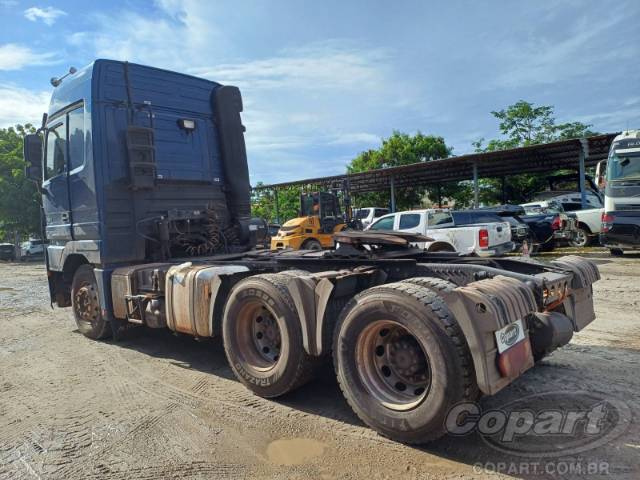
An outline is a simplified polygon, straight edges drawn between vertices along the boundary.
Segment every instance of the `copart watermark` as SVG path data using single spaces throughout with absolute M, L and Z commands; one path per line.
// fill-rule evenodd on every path
M 562 461 L 512 462 L 491 462 L 477 463 L 473 465 L 473 474 L 496 475 L 529 476 L 541 475 L 548 476 L 564 476 L 566 475 L 579 476 L 585 475 L 592 476 L 598 475 L 607 477 L 610 473 L 609 463 L 605 461 L 581 461 L 577 460 L 567 461 Z
M 581 391 L 577 392 L 555 391 L 529 395 L 507 403 L 497 408 L 483 409 L 478 403 L 468 402 L 458 404 L 451 409 L 446 419 L 446 429 L 451 435 L 462 436 L 476 433 L 490 446 L 504 453 L 533 458 L 558 457 L 577 454 L 609 443 L 625 431 L 631 419 L 631 412 L 629 406 L 620 400 L 592 392 Z

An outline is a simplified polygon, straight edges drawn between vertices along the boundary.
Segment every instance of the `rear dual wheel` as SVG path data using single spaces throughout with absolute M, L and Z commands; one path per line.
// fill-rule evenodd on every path
M 383 435 L 405 443 L 424 443 L 438 438 L 446 433 L 445 420 L 450 409 L 459 402 L 476 399 L 478 391 L 470 353 L 463 336 L 453 316 L 443 301 L 433 290 L 420 285 L 402 282 L 371 288 L 356 296 L 344 309 L 338 324 L 334 341 L 334 363 L 339 383 L 345 397 L 357 415 L 368 425 Z
M 239 380 L 257 395 L 268 398 L 278 397 L 287 393 L 307 382 L 312 376 L 315 364 L 314 359 L 304 351 L 300 321 L 292 298 L 287 288 L 288 276 L 281 274 L 264 274 L 250 277 L 241 281 L 232 289 L 226 306 L 222 324 L 222 329 L 225 352 L 232 369 Z

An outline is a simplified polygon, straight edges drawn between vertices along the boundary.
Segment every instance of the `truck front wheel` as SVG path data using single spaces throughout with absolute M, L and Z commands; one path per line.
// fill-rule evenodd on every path
M 73 276 L 71 296 L 73 312 L 78 329 L 82 334 L 89 338 L 97 340 L 106 338 L 111 335 L 111 331 L 109 323 L 102 315 L 98 295 L 97 283 L 95 279 L 93 268 L 89 265 L 80 265 Z
M 241 281 L 232 289 L 226 306 L 222 324 L 224 346 L 228 361 L 237 378 L 248 388 L 261 397 L 271 398 L 283 395 L 307 382 L 312 376 L 315 364 L 314 359 L 305 352 L 303 345 L 301 325 L 294 302 L 286 286 L 288 279 L 288 275 L 276 274 L 264 274 L 250 277 Z
M 334 363 L 338 380 L 345 397 L 358 416 L 368 425 L 383 435 L 405 443 L 423 443 L 437 439 L 446 433 L 445 420 L 451 408 L 460 401 L 474 400 L 477 396 L 477 388 L 471 356 L 457 323 L 441 298 L 434 292 L 424 287 L 407 283 L 395 283 L 369 289 L 356 296 L 344 309 L 338 324 L 334 341 Z

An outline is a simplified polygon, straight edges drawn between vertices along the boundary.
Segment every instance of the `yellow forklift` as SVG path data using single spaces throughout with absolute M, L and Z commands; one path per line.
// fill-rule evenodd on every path
M 271 250 L 294 249 L 320 250 L 334 247 L 333 234 L 342 231 L 351 223 L 350 202 L 347 183 L 345 180 L 340 187 L 332 188 L 333 192 L 324 192 L 302 193 L 300 197 L 300 209 L 299 216 L 284 223 L 276 235 L 271 240 Z M 338 193 L 341 188 L 346 212 L 341 211 Z

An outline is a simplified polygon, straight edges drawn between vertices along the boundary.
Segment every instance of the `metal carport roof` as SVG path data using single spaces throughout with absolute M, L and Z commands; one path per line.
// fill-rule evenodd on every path
M 538 173 L 561 169 L 580 169 L 581 159 L 584 167 L 594 166 L 597 162 L 607 157 L 609 147 L 616 133 L 611 133 L 579 139 L 573 139 L 491 152 L 470 154 L 400 166 L 373 170 L 366 172 L 305 179 L 289 182 L 257 186 L 255 190 L 275 189 L 297 185 L 315 185 L 321 187 L 329 187 L 337 181 L 348 179 L 351 193 L 359 193 L 386 190 L 390 188 L 417 187 L 447 182 L 467 180 L 478 178 L 500 177 L 524 173 Z

